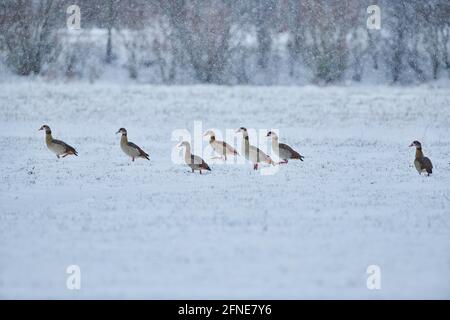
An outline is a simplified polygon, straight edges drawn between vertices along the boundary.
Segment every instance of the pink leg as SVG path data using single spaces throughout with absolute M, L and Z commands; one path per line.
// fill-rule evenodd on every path
M 132 159 L 133 163 L 135 159 L 133 156 Z
M 257 163 L 255 164 L 254 165 L 254 170 L 258 170 L 258 163 Z

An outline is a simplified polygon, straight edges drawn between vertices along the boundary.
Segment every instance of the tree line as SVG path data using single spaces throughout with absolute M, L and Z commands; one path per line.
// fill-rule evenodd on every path
M 164 83 L 206 83 L 223 84 L 338 83 L 345 80 L 361 81 L 375 77 L 379 81 L 394 83 L 422 82 L 450 76 L 450 2 L 446 0 L 399 0 L 395 1 L 327 0 L 129 0 L 3 0 L 0 4 L 0 61 L 12 72 L 21 76 L 48 75 L 97 78 L 107 68 L 124 70 L 129 78 Z M 67 30 L 67 7 L 74 4 L 80 6 L 81 30 L 75 32 Z M 368 5 L 377 5 L 380 9 L 381 29 L 367 28 Z

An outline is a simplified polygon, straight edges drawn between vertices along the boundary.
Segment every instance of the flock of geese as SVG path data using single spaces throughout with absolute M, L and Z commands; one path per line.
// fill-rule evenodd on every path
M 283 164 L 287 164 L 290 159 L 295 159 L 303 161 L 303 156 L 286 144 L 279 143 L 277 134 L 273 131 L 269 131 L 266 136 L 271 139 L 273 152 L 283 161 L 277 163 L 272 160 L 271 157 L 255 146 L 250 144 L 247 129 L 241 126 L 235 133 L 242 133 L 243 139 L 241 150 L 241 154 L 249 161 L 253 164 L 254 170 L 257 170 L 260 163 L 265 163 L 270 165 Z M 45 130 L 46 135 L 45 139 L 48 149 L 54 153 L 58 158 L 70 155 L 78 156 L 77 150 L 63 141 L 52 138 L 52 131 L 48 125 L 44 125 L 38 130 Z M 120 128 L 115 134 L 121 133 L 120 145 L 123 152 L 130 157 L 133 161 L 137 158 L 142 158 L 150 161 L 149 155 L 137 145 L 128 141 L 127 132 L 126 128 Z M 227 160 L 227 156 L 238 156 L 239 154 L 233 147 L 224 141 L 216 140 L 215 134 L 213 130 L 208 130 L 203 134 L 210 137 L 209 143 L 214 151 L 220 159 Z M 193 173 L 197 169 L 202 175 L 202 171 L 212 171 L 207 163 L 200 157 L 191 153 L 191 147 L 189 142 L 183 141 L 177 146 L 180 148 L 185 148 L 184 157 L 186 163 L 191 169 Z M 432 172 L 433 166 L 430 159 L 423 154 L 421 143 L 416 140 L 409 145 L 416 148 L 414 165 L 419 174 L 425 173 L 429 176 Z

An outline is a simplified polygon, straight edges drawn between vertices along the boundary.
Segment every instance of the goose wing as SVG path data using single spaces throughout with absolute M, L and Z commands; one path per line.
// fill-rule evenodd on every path
M 211 170 L 207 163 L 200 157 L 195 155 L 191 155 L 191 163 L 192 165 L 196 165 L 200 168 L 206 170 L 211 171 Z
M 238 153 L 232 146 L 227 143 L 223 141 L 215 141 L 213 144 L 213 148 L 217 153 L 225 155 L 227 154 L 238 155 Z
M 145 158 L 149 160 L 149 155 L 145 152 L 138 146 L 132 142 L 127 142 L 128 146 L 132 148 L 137 150 L 138 151 L 140 156 Z
M 69 153 L 73 153 L 74 155 L 78 155 L 76 150 L 73 147 L 66 143 L 60 140 L 54 139 L 53 138 L 52 143 L 57 144 L 65 148 L 65 152 Z
M 422 169 L 426 170 L 428 174 L 429 173 L 432 173 L 433 166 L 431 161 L 428 157 L 424 157 L 422 160 Z
M 286 156 L 286 158 L 298 159 L 302 161 L 304 157 L 294 150 L 288 145 L 283 143 L 280 143 L 279 145 L 279 149 L 280 157 L 283 158 L 285 158 L 282 156 Z
M 232 147 L 232 146 L 225 142 L 222 142 L 223 146 L 227 151 L 227 153 L 229 153 L 235 155 L 239 155 L 235 148 Z
M 260 149 L 254 146 L 250 145 L 249 152 L 249 156 L 251 161 L 256 163 L 261 162 L 263 162 L 272 163 L 272 159 Z

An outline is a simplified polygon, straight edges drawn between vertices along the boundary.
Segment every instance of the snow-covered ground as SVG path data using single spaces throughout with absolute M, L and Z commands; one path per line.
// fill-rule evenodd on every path
M 0 298 L 380 298 L 450 298 L 450 89 L 424 87 L 233 87 L 193 86 L 173 87 L 138 85 L 45 84 L 36 82 L 0 83 Z M 177 141 L 171 141 L 172 131 L 185 128 L 193 133 L 195 121 L 201 121 L 203 128 L 233 129 L 242 126 L 258 129 L 279 129 L 281 141 L 291 145 L 306 157 L 304 162 L 292 161 L 273 175 L 263 175 L 252 170 L 251 164 L 223 164 L 211 160 L 208 151 L 203 155 L 212 168 L 211 174 L 192 174 L 186 166 L 174 164 L 170 158 Z M 45 146 L 43 131 L 36 131 L 43 123 L 51 126 L 54 136 L 78 148 L 79 157 L 56 158 Z M 133 163 L 119 149 L 119 136 L 114 134 L 119 127 L 127 127 L 129 138 L 150 154 L 151 162 L 140 159 Z M 407 146 L 415 139 L 419 139 L 435 167 L 433 177 L 419 176 L 413 166 L 414 150 Z M 81 271 L 81 290 L 68 291 L 66 267 L 79 264 Z M 381 290 L 367 290 L 368 265 L 378 265 L 381 270 Z

